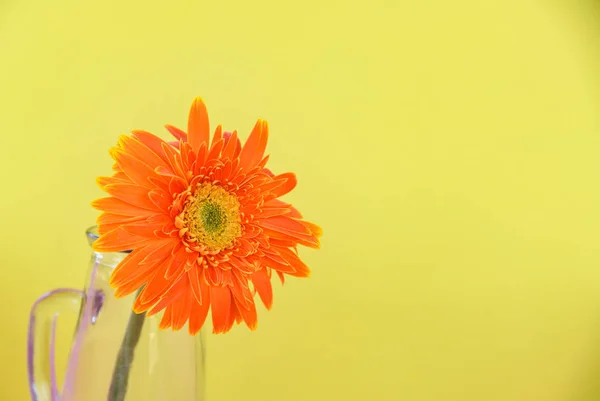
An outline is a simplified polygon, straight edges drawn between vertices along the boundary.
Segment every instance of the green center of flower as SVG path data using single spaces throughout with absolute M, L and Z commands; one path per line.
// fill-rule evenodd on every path
M 213 202 L 208 201 L 201 205 L 199 214 L 201 219 L 203 228 L 208 233 L 213 233 L 221 231 L 226 220 L 225 211 L 221 210 L 221 206 Z
M 236 197 L 220 187 L 206 182 L 198 185 L 194 193 L 187 199 L 184 209 L 184 220 L 192 239 L 196 242 L 205 246 L 210 250 L 218 250 L 232 246 L 234 242 L 241 234 L 240 204 Z

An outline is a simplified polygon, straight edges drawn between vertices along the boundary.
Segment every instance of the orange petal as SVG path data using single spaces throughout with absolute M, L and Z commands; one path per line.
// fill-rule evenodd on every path
M 256 217 L 260 219 L 264 219 L 272 217 L 290 214 L 290 210 L 289 208 L 285 208 L 265 207 Z
M 285 234 L 282 234 L 274 232 L 277 236 L 269 236 L 269 244 L 273 246 L 284 247 L 291 247 L 291 248 L 295 247 L 299 244 L 307 245 L 308 246 L 312 246 L 309 244 L 305 244 L 301 241 L 290 237 L 285 236 Z
M 278 176 L 277 178 L 269 180 L 265 179 L 264 183 L 260 183 L 260 188 L 261 192 L 273 192 L 277 196 L 281 196 L 277 194 L 280 190 L 277 190 L 278 188 L 288 184 L 289 178 L 285 176 L 281 177 Z M 290 172 L 286 174 L 291 174 Z M 292 190 L 290 189 L 288 192 Z
M 312 232 L 304 225 L 297 220 L 290 218 L 286 216 L 276 216 L 269 218 L 260 220 L 258 223 L 261 226 L 286 233 L 291 233 L 296 234 L 302 236 L 311 236 Z
M 126 175 L 136 184 L 144 187 L 151 188 L 152 186 L 148 178 L 154 175 L 154 167 L 151 167 L 143 161 L 138 159 L 130 154 L 127 153 L 122 150 L 113 148 L 111 151 L 111 155 Z
M 98 225 L 111 224 L 116 224 L 114 223 L 123 224 L 138 221 L 143 221 L 147 218 L 144 216 L 140 217 L 134 216 L 129 216 L 116 214 L 107 212 L 102 212 L 99 216 L 96 221 Z
M 193 303 L 191 314 L 189 321 L 189 333 L 193 335 L 197 334 L 204 325 L 211 303 L 209 286 L 201 280 L 201 293 L 203 302 L 200 304 L 196 302 Z
M 165 161 L 167 160 L 164 154 L 162 149 L 162 145 L 165 141 L 158 137 L 148 132 L 140 130 L 134 130 L 131 135 L 150 149 L 163 160 Z
M 163 144 L 163 149 L 168 160 L 172 171 L 178 176 L 184 180 L 186 179 L 186 175 L 183 169 L 181 156 L 175 149 L 171 147 L 166 144 Z
M 144 259 L 140 261 L 140 268 L 144 265 L 150 264 L 154 264 L 160 261 L 164 261 L 169 257 L 171 257 L 172 251 L 180 242 L 178 239 L 170 239 L 161 241 L 160 245 L 155 246 L 151 251 Z
M 146 311 L 146 317 L 150 317 L 155 315 L 163 310 L 173 303 L 175 300 L 170 297 L 166 297 L 164 298 L 163 298 L 151 308 Z
M 231 285 L 230 289 L 233 297 L 238 305 L 243 308 L 249 308 L 251 303 L 253 302 L 253 295 L 249 288 L 248 278 L 236 269 L 230 274 L 231 280 Z
M 104 212 L 97 219 L 98 230 L 101 236 L 125 224 L 133 223 L 142 222 L 146 220 L 146 216 L 135 217 L 120 215 Z
M 164 191 L 166 193 L 170 193 L 169 190 L 169 184 L 172 178 L 171 177 L 167 177 L 157 174 L 149 178 L 149 180 L 152 184 L 153 185 L 153 189 Z
M 144 216 L 147 217 L 157 213 L 154 211 L 138 207 L 113 197 L 107 197 L 105 198 L 101 198 L 94 201 L 91 204 L 94 208 L 105 212 L 132 217 L 140 217 Z
M 280 197 L 292 191 L 296 187 L 297 183 L 297 179 L 294 173 L 283 173 L 272 178 L 275 180 L 279 180 L 285 177 L 286 181 L 282 185 L 278 186 L 272 190 L 273 194 L 277 197 Z
M 304 235 L 297 233 L 288 232 L 281 228 L 273 229 L 263 226 L 262 227 L 263 233 L 269 237 L 269 241 L 273 243 L 274 242 L 281 244 L 286 244 L 286 246 L 295 246 L 299 244 L 315 249 L 319 249 L 320 245 L 319 239 L 312 235 Z
M 226 160 L 223 167 L 221 175 L 223 181 L 227 181 L 230 179 L 232 171 L 233 171 L 233 164 L 231 160 Z
M 272 199 L 270 200 L 265 202 L 263 208 L 287 208 L 291 211 L 289 217 L 300 219 L 302 218 L 302 216 L 298 210 L 294 208 L 291 204 L 284 202 L 278 199 Z
M 169 199 L 169 196 L 165 192 L 161 190 L 155 189 L 148 192 L 148 197 L 149 199 L 155 207 L 162 211 L 167 211 L 172 204 L 172 199 Z
M 132 234 L 149 238 L 155 240 L 164 239 L 162 235 L 158 235 L 157 230 L 160 230 L 160 226 L 153 225 L 152 220 L 153 222 L 152 216 L 149 216 L 145 221 L 141 222 L 134 222 L 122 225 L 122 229 Z
M 150 317 L 158 313 L 173 303 L 177 298 L 177 296 L 182 296 L 182 292 L 177 295 L 173 296 L 166 296 L 160 299 L 158 303 L 157 303 L 151 308 L 146 312 L 146 317 Z
M 245 238 L 239 238 L 237 244 L 239 248 L 238 253 L 237 251 L 238 256 L 247 256 L 252 254 L 256 252 L 256 245 L 254 241 L 252 241 L 252 242 Z
M 224 141 L 225 140 L 221 139 L 212 144 L 209 152 L 206 158 L 207 161 L 212 161 L 210 160 L 218 159 L 224 145 Z
M 173 285 L 169 291 L 162 295 L 158 301 L 147 311 L 148 316 L 154 315 L 159 312 L 163 309 L 172 304 L 178 299 L 189 291 L 189 281 L 182 279 L 180 279 Z M 148 305 L 142 304 L 141 300 L 138 296 L 138 298 L 134 304 L 134 310 L 138 309 L 142 310 L 146 309 Z
M 276 271 L 277 274 L 280 279 L 280 280 L 282 284 L 283 285 L 285 281 L 285 277 L 283 273 L 278 271 Z
M 227 332 L 231 326 L 229 325 L 231 304 L 231 298 L 232 298 L 230 289 L 224 286 L 210 286 L 210 294 L 212 314 L 213 330 L 215 334 Z
M 193 295 L 188 291 L 179 296 L 177 300 L 172 304 L 173 311 L 172 320 L 172 330 L 179 330 L 183 327 L 190 317 L 193 305 L 196 301 Z
M 115 223 L 117 224 L 112 224 L 98 225 L 98 233 L 101 235 L 103 235 L 111 231 L 118 229 L 123 224 L 119 223 Z
M 168 280 L 176 276 L 183 274 L 188 256 L 184 246 L 180 246 L 172 252 L 172 257 L 166 262 L 169 265 L 165 273 L 165 278 Z
M 181 276 L 176 276 L 170 279 L 165 279 L 165 273 L 168 267 L 167 263 L 159 263 L 159 265 L 154 276 L 143 289 L 139 297 L 140 305 L 146 305 L 150 306 L 158 301 L 159 298 L 169 291 Z
M 182 166 L 185 172 L 192 171 L 192 166 L 197 158 L 197 154 L 191 147 L 187 142 L 181 142 L 180 152 L 182 160 Z M 202 144 L 201 147 L 202 150 Z
M 264 203 L 264 207 L 283 207 L 288 208 L 292 207 L 292 203 L 288 203 L 278 199 L 271 199 Z
M 234 159 L 235 156 L 234 156 L 237 145 L 239 141 L 237 137 L 237 131 L 234 131 L 233 133 L 229 135 L 225 138 L 226 142 L 225 141 L 225 146 L 222 151 L 222 157 L 225 158 Z
M 315 248 L 319 248 L 319 240 L 309 229 L 298 221 L 287 217 L 288 216 L 277 216 L 270 218 L 257 221 L 265 234 L 271 237 L 286 239 L 286 236 L 295 238 L 304 245 Z
M 223 270 L 219 267 L 210 266 L 203 270 L 204 276 L 208 283 L 212 286 L 222 286 L 224 283 L 224 279 Z
M 227 286 L 231 289 L 231 287 L 233 284 L 233 276 L 232 271 L 231 269 L 227 270 L 223 269 L 223 266 L 225 266 L 225 264 L 223 264 L 222 268 L 220 269 L 222 273 L 222 280 L 223 284 Z
M 163 329 L 163 330 L 168 328 L 171 327 L 172 315 L 173 310 L 171 306 L 168 306 L 165 310 L 165 311 L 161 320 L 159 324 L 159 329 Z
M 273 269 L 280 272 L 292 275 L 296 275 L 296 269 L 288 262 L 284 263 L 280 263 L 272 258 L 268 255 L 266 255 L 261 259 L 261 263 L 265 266 Z
M 120 287 L 140 275 L 140 268 L 139 263 L 151 252 L 152 248 L 148 247 L 144 247 L 136 250 L 128 254 L 116 267 L 113 271 L 110 277 L 109 284 L 113 287 Z M 146 270 L 141 272 L 142 275 L 149 270 L 145 269 Z M 148 278 L 152 277 L 151 273 Z
M 178 128 L 168 124 L 164 127 L 178 140 L 180 140 L 186 142 L 187 140 L 187 133 L 184 131 Z
M 165 160 L 159 155 L 163 154 L 158 154 L 142 142 L 134 137 L 130 137 L 123 135 L 120 139 L 121 144 L 125 153 L 131 154 L 133 156 L 137 159 L 142 161 L 146 164 L 150 166 L 154 167 L 165 164 Z
M 172 177 L 169 182 L 168 189 L 170 194 L 177 194 L 183 191 L 187 188 L 188 184 L 186 181 L 179 177 Z
M 92 244 L 93 250 L 100 252 L 115 252 L 126 251 L 156 243 L 157 239 L 149 237 L 132 234 L 124 229 L 123 227 L 120 227 L 101 236 Z
M 209 120 L 206 106 L 200 97 L 196 97 L 194 100 L 190 109 L 188 120 L 188 143 L 196 153 L 199 149 L 201 144 L 205 142 L 208 143 L 209 139 Z
M 220 125 L 218 125 L 215 130 L 212 141 L 213 144 L 219 140 L 222 139 L 222 126 Z
M 180 179 L 181 179 L 180 175 L 179 175 L 170 167 L 169 167 L 160 166 L 155 169 L 155 173 L 159 175 L 160 176 L 165 177 L 170 180 L 171 178 Z
M 292 217 L 298 219 L 302 219 L 303 217 L 301 213 L 295 208 L 293 207 L 294 206 L 290 207 L 290 213 L 289 217 Z
M 259 119 L 256 123 L 250 135 L 242 148 L 239 158 L 240 158 L 240 167 L 245 170 L 249 170 L 255 166 L 259 162 L 263 159 L 265 149 L 268 137 L 268 125 L 266 121 Z
M 96 183 L 100 189 L 104 190 L 105 186 L 112 184 L 132 184 L 132 182 L 129 178 L 125 176 L 126 179 L 118 178 L 114 176 L 110 176 L 112 177 L 99 177 L 96 179 Z
M 270 278 L 265 267 L 252 274 L 252 282 L 261 299 L 267 310 L 269 310 L 272 308 L 273 300 L 273 293 Z
M 125 202 L 138 207 L 150 210 L 161 211 L 149 198 L 149 189 L 133 184 L 110 184 L 103 189 L 110 195 Z
M 255 302 L 251 302 L 248 309 L 245 308 L 238 304 L 236 299 L 235 300 L 237 311 L 241 316 L 243 320 L 246 324 L 250 330 L 254 331 L 257 327 L 257 316 L 256 307 L 254 303 Z
M 114 296 L 117 298 L 125 297 L 139 290 L 142 286 L 146 284 L 147 276 L 142 275 L 122 286 L 118 287 L 115 291 Z
M 262 249 L 265 255 L 265 257 L 267 256 L 271 259 L 279 263 L 287 266 L 289 263 L 282 257 L 281 256 L 277 250 L 278 249 L 276 246 L 272 246 L 269 248 Z
M 233 151 L 232 156 L 230 159 L 236 159 L 238 158 L 242 148 L 237 132 L 237 130 L 232 131 L 234 132 L 229 132 L 223 133 L 223 137 L 225 140 L 226 144 L 228 144 L 230 139 L 235 135 L 235 147 Z
M 255 238 L 256 242 L 258 242 L 262 248 L 268 248 L 270 245 L 270 238 L 263 232 L 265 231 L 261 229 L 261 233 Z
M 193 169 L 194 174 L 197 175 L 199 174 L 201 168 L 205 165 L 207 153 L 208 153 L 208 146 L 206 143 L 202 143 L 204 144 L 201 144 L 200 148 L 197 153 L 196 161 L 192 163 Z
M 296 253 L 287 248 L 279 248 L 277 249 L 280 254 L 296 271 L 295 273 L 289 273 L 290 275 L 298 277 L 310 277 L 310 270 L 307 265 L 302 262 Z
M 236 269 L 245 274 L 249 274 L 253 272 L 254 271 L 254 267 L 246 261 L 246 259 L 242 257 L 230 256 L 229 263 Z
M 188 272 L 188 275 L 192 292 L 196 302 L 201 305 L 203 301 L 202 296 L 201 285 L 200 280 L 204 278 L 197 272 L 201 267 L 196 264 L 194 264 Z
M 229 331 L 232 327 L 234 323 L 238 323 L 239 325 L 243 319 L 238 308 L 232 297 L 232 300 L 230 304 L 230 311 L 228 315 L 228 319 L 226 323 L 226 328 L 224 332 L 225 332 Z
M 302 224 L 306 226 L 312 233 L 314 236 L 318 238 L 322 236 L 322 228 L 319 226 L 313 223 L 306 221 L 300 221 L 301 223 Z
M 124 172 L 120 171 L 116 172 L 115 172 L 112 177 L 113 177 L 116 179 L 122 180 L 124 181 L 131 182 L 131 180 Z

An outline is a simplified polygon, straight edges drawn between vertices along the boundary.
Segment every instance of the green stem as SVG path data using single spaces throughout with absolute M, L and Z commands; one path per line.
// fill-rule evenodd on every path
M 116 360 L 108 396 L 107 401 L 124 401 L 126 395 L 130 371 L 133 360 L 135 348 L 140 338 L 145 318 L 145 313 L 137 314 L 133 310 L 130 316 L 122 343 Z

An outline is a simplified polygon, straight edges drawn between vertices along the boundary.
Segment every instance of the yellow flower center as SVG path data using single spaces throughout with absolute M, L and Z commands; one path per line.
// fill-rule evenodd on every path
M 205 246 L 210 250 L 219 250 L 225 248 L 230 247 L 241 234 L 240 204 L 234 195 L 230 194 L 221 187 L 213 185 L 209 183 L 203 183 L 198 185 L 194 194 L 187 199 L 184 208 L 184 217 L 191 236 L 196 242 Z

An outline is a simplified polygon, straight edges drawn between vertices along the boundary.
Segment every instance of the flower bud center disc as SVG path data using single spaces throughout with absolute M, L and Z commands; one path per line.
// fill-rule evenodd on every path
M 191 235 L 197 242 L 204 245 L 211 250 L 219 250 L 225 248 L 230 247 L 241 234 L 240 204 L 236 197 L 226 191 L 221 187 L 213 185 L 209 183 L 203 183 L 198 185 L 193 194 L 189 196 L 185 203 L 184 212 L 184 219 Z

